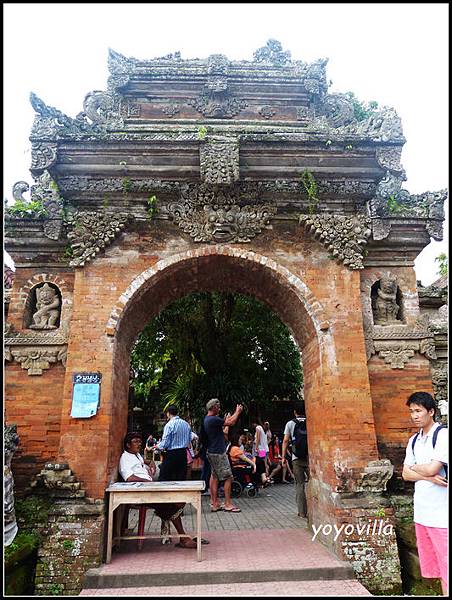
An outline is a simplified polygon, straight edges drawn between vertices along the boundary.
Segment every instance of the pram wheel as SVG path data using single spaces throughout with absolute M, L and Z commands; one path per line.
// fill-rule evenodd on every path
M 234 498 L 239 498 L 242 493 L 243 488 L 239 481 L 235 480 L 232 481 L 231 492 L 231 496 Z
M 246 487 L 246 495 L 251 498 L 256 496 L 257 490 L 255 486 L 251 485 Z

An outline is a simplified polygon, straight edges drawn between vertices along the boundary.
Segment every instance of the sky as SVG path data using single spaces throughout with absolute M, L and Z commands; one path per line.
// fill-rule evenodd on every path
M 295 60 L 311 62 L 319 58 L 328 58 L 327 78 L 332 81 L 330 93 L 353 91 L 359 99 L 394 107 L 400 116 L 407 141 L 402 152 L 402 163 L 408 176 L 403 188 L 414 194 L 448 188 L 448 3 L 385 3 L 331 4 L 277 3 L 137 4 L 60 3 L 52 4 L 4 3 L 4 197 L 12 201 L 12 185 L 18 181 L 34 182 L 29 172 L 31 158 L 29 137 L 34 115 L 29 99 L 30 91 L 34 92 L 46 103 L 74 118 L 82 109 L 84 96 L 92 90 L 106 90 L 108 74 L 107 61 L 109 47 L 126 56 L 144 60 L 180 51 L 183 59 L 203 58 L 220 53 L 232 60 L 252 60 L 254 51 L 265 45 L 269 38 L 277 39 Z M 430 242 L 417 259 L 415 265 L 417 278 L 426 286 L 438 278 L 436 257 L 447 250 L 447 223 L 443 242 Z

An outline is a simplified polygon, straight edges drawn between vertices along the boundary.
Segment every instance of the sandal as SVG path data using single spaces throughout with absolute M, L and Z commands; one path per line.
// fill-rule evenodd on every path
M 216 507 L 211 506 L 211 512 L 218 512 L 226 509 L 223 508 L 223 506 L 220 506 Z
M 204 545 L 208 545 L 210 543 L 209 540 L 202 538 L 201 539 L 201 544 Z M 193 540 L 196 544 L 197 542 L 197 537 L 195 537 L 194 536 Z
M 237 513 L 241 512 L 241 509 L 239 507 L 235 506 L 232 506 L 234 507 L 228 509 L 228 508 L 223 507 L 222 511 L 223 510 L 225 512 Z

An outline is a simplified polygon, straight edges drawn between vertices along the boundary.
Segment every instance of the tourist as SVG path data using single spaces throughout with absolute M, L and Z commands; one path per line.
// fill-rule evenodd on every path
M 265 466 L 265 470 L 267 477 L 269 471 L 268 454 L 269 450 L 268 445 L 267 436 L 262 426 L 258 420 L 255 420 L 252 424 L 253 428 L 255 428 L 254 447 L 254 455 L 259 458 L 263 459 Z
M 187 449 L 191 443 L 191 428 L 189 424 L 178 416 L 178 409 L 176 405 L 172 404 L 167 407 L 166 413 L 168 420 L 164 428 L 161 441 L 154 448 L 165 451 L 165 458 L 160 467 L 159 481 L 186 480 L 187 474 Z
M 288 461 L 286 455 L 289 443 L 292 443 L 292 468 L 295 481 L 295 490 L 298 515 L 303 518 L 307 518 L 306 484 L 309 476 L 308 463 L 307 446 L 305 451 L 302 456 L 297 456 L 297 450 L 296 448 L 297 440 L 295 436 L 299 426 L 305 425 L 306 420 L 303 414 L 303 404 L 300 402 L 295 404 L 294 409 L 295 419 L 288 421 L 285 426 L 282 453 L 282 467 L 286 466 Z
M 287 460 L 283 467 L 282 462 L 282 457 L 280 453 L 280 449 L 277 435 L 273 435 L 269 445 L 269 459 L 270 469 L 269 476 L 270 480 L 275 481 L 275 476 L 281 475 L 281 482 L 287 484 L 291 483 L 287 478 L 288 473 L 293 479 L 293 475 L 288 461 Z
M 220 409 L 220 401 L 215 398 L 209 401 L 206 406 L 207 411 L 208 411 L 203 424 L 207 439 L 207 455 L 211 468 L 210 486 L 211 504 L 211 512 L 217 512 L 220 510 L 227 512 L 241 512 L 241 509 L 233 504 L 231 500 L 231 486 L 233 477 L 228 457 L 226 451 L 227 445 L 223 428 L 235 425 L 243 409 L 242 405 L 237 404 L 236 409 L 233 415 L 226 414 L 225 418 L 219 417 Z M 218 497 L 218 486 L 220 481 L 224 481 L 224 492 L 225 502 L 221 506 Z
M 265 474 L 265 467 L 262 460 L 259 464 L 240 447 L 240 437 L 238 433 L 234 433 L 230 437 L 231 446 L 228 452 L 230 457 L 232 466 L 243 468 L 250 476 L 252 482 L 257 489 L 259 486 L 266 487 L 270 483 Z
M 127 433 L 123 443 L 124 447 L 124 451 L 120 458 L 119 471 L 124 481 L 129 482 L 139 481 L 144 482 L 153 481 L 153 477 L 155 470 L 152 465 L 146 465 L 140 451 L 142 444 L 142 439 L 140 434 L 136 432 Z M 182 522 L 181 517 L 185 503 L 154 503 L 145 505 L 154 509 L 156 514 L 162 521 L 162 535 L 169 535 L 167 523 L 172 522 L 180 536 L 186 535 Z M 186 537 L 181 537 L 177 546 L 184 548 L 196 548 L 197 545 L 195 541 Z
M 414 519 L 421 574 L 424 578 L 441 578 L 443 595 L 448 595 L 447 553 L 448 514 L 447 503 L 447 478 L 445 468 L 448 462 L 448 431 L 434 421 L 436 406 L 432 396 L 425 392 L 416 392 L 409 397 L 406 404 L 409 408 L 411 419 L 420 430 L 408 440 L 402 475 L 404 480 L 414 482 Z

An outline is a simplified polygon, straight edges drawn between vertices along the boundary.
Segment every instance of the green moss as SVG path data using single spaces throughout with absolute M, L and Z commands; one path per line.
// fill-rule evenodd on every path
M 37 523 L 47 523 L 49 514 L 52 505 L 53 504 L 46 499 L 41 497 L 31 495 L 23 499 L 17 499 L 15 502 L 15 508 L 16 518 L 20 529 L 25 530 L 32 531 Z
M 19 532 L 12 543 L 4 549 L 4 558 L 5 570 L 9 571 L 16 565 L 23 562 L 37 550 L 41 539 L 37 533 L 25 532 Z
M 202 125 L 198 129 L 198 139 L 200 140 L 204 140 L 206 137 L 208 132 L 208 128 L 207 127 Z
M 63 546 L 65 550 L 72 550 L 74 546 L 74 542 L 71 540 L 64 540 L 63 542 Z

